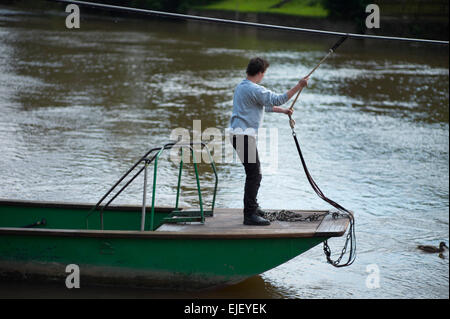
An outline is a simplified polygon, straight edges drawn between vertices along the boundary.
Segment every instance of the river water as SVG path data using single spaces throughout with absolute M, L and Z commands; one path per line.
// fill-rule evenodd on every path
M 173 129 L 184 128 L 192 132 L 194 120 L 201 120 L 201 130 L 208 128 L 226 129 L 231 114 L 233 89 L 244 78 L 247 61 L 254 56 L 264 56 L 271 64 L 261 85 L 283 93 L 319 61 L 334 42 L 333 38 L 254 30 L 217 25 L 156 19 L 111 18 L 82 13 L 81 29 L 65 29 L 65 12 L 0 6 L 0 198 L 94 203 L 146 150 L 167 142 Z M 0 296 L 53 297 L 158 297 L 367 298 L 449 298 L 449 259 L 422 253 L 415 248 L 419 244 L 436 244 L 449 241 L 449 81 L 448 47 L 424 46 L 399 43 L 348 40 L 337 53 L 316 71 L 296 105 L 296 129 L 310 172 L 326 195 L 356 213 L 357 261 L 350 267 L 337 269 L 327 264 L 320 245 L 285 264 L 237 285 L 220 290 L 193 294 L 84 287 L 76 292 L 68 291 L 64 285 L 20 284 L 0 283 Z M 267 160 L 263 165 L 263 178 L 259 199 L 262 208 L 291 209 L 329 209 L 328 205 L 319 199 L 309 185 L 301 168 L 286 116 L 281 114 L 265 114 L 264 127 L 276 130 L 269 135 L 276 145 L 277 166 Z M 216 205 L 222 207 L 242 207 L 244 171 L 240 163 L 218 163 L 219 191 Z M 158 178 L 157 206 L 173 205 L 176 192 L 176 166 L 168 161 L 163 161 Z M 192 173 L 182 188 L 182 205 L 196 205 L 198 199 Z M 142 184 L 139 180 L 116 202 L 140 204 L 142 196 Z M 213 177 L 206 164 L 201 164 L 205 200 L 210 202 Z M 343 238 L 329 240 L 334 252 L 341 249 Z M 379 286 L 371 279 L 379 277 Z

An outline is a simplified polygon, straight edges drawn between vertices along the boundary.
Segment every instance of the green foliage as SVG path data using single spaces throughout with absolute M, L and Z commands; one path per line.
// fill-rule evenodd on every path
M 323 7 L 320 0 L 292 0 L 288 1 L 274 0 L 222 0 L 220 1 L 213 2 L 197 8 L 203 9 L 222 10 L 245 12 L 268 13 L 273 13 L 293 15 L 313 17 L 326 17 L 328 13 Z
M 327 9 L 329 13 L 329 17 L 335 18 L 356 19 L 360 19 L 365 16 L 365 9 L 367 5 L 373 2 L 372 0 L 322 0 L 322 5 Z
M 132 7 L 144 9 L 160 10 L 165 11 L 174 12 L 179 11 L 183 11 L 190 7 L 203 5 L 210 4 L 216 2 L 213 0 L 98 0 L 94 2 L 96 2 L 114 5 Z
M 288 1 L 274 0 L 97 0 L 96 2 L 111 4 L 121 6 L 127 6 L 145 9 L 159 10 L 173 12 L 184 12 L 190 8 L 212 9 L 225 10 L 237 10 L 241 12 L 257 12 L 278 13 L 305 16 L 310 16 L 323 17 L 327 16 L 327 12 L 321 4 L 321 0 L 292 0 Z
M 321 0 L 323 5 L 329 13 L 329 18 L 342 19 L 349 20 L 355 22 L 361 31 L 365 30 L 364 29 L 364 22 L 367 14 L 365 11 L 366 6 L 371 3 L 373 3 L 373 0 Z
M 190 8 L 209 5 L 212 4 L 213 4 L 219 1 L 220 0 L 179 0 L 178 11 L 185 11 Z

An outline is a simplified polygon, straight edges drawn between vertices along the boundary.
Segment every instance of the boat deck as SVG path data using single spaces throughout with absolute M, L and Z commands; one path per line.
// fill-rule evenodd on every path
M 342 236 L 345 232 L 349 223 L 349 219 L 340 217 L 335 219 L 330 214 L 313 221 L 300 221 L 296 222 L 274 221 L 268 226 L 248 226 L 243 224 L 243 209 L 215 208 L 213 217 L 205 217 L 205 223 L 190 223 L 164 224 L 157 229 L 156 232 L 178 233 L 189 234 L 193 235 L 197 234 L 236 237 L 262 237 L 266 238 L 273 237 L 335 237 Z M 293 212 L 300 213 L 303 218 L 314 214 L 322 214 L 328 211 L 320 211 L 292 210 Z M 268 212 L 277 210 L 265 210 Z
M 322 210 L 292 210 L 305 218 L 312 215 L 323 215 L 312 221 L 298 221 L 294 222 L 282 221 L 273 221 L 269 226 L 251 226 L 243 225 L 243 210 L 234 208 L 215 208 L 213 217 L 205 217 L 205 223 L 194 222 L 186 223 L 164 223 L 154 231 L 139 231 L 140 226 L 142 207 L 133 205 L 110 206 L 105 213 L 106 226 L 104 230 L 97 228 L 88 228 L 86 222 L 86 214 L 92 209 L 92 204 L 47 202 L 9 201 L 0 199 L 0 215 L 17 217 L 23 216 L 23 219 L 13 220 L 10 224 L 0 225 L 0 232 L 6 234 L 18 234 L 32 236 L 54 236 L 116 238 L 152 238 L 171 239 L 175 238 L 198 239 L 209 238 L 213 239 L 274 238 L 301 238 L 324 237 L 339 237 L 345 233 L 349 224 L 349 219 L 344 217 L 333 218 L 331 214 L 324 214 L 330 211 Z M 173 211 L 174 207 L 156 207 L 160 219 Z M 27 228 L 22 227 L 44 217 L 47 221 L 47 225 Z M 66 227 L 69 223 L 74 224 L 75 221 L 76 226 Z M 91 219 L 98 222 L 98 215 Z M 186 206 L 182 211 L 191 211 Z M 280 210 L 265 210 L 271 212 Z

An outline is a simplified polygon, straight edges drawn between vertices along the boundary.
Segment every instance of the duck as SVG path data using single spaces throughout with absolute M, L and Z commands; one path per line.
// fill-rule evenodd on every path
M 448 247 L 445 242 L 440 242 L 439 247 L 437 247 L 430 245 L 421 245 L 417 246 L 417 248 L 425 252 L 430 253 L 441 253 L 445 251 L 445 249 L 448 249 Z

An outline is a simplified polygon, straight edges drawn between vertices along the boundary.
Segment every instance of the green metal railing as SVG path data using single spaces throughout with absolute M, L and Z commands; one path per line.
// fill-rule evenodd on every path
M 179 209 L 179 201 L 181 185 L 181 180 L 183 165 L 183 147 L 188 145 L 179 144 L 176 146 L 181 146 L 181 157 L 179 169 L 177 188 L 177 193 L 176 200 L 175 209 L 170 215 L 163 220 L 166 222 L 183 222 L 194 221 L 198 220 L 204 224 L 205 216 L 213 216 L 217 191 L 218 179 L 217 173 L 214 161 L 208 148 L 206 144 L 202 143 L 190 143 L 189 146 L 193 159 L 194 168 L 196 179 L 199 199 L 200 207 L 200 211 L 193 210 L 185 211 Z M 211 206 L 211 210 L 203 210 L 203 203 L 197 164 L 197 160 L 195 155 L 195 151 L 191 146 L 201 144 L 207 151 L 211 165 L 213 171 L 215 176 L 215 181 L 213 197 Z
M 144 171 L 144 179 L 143 200 L 141 218 L 141 225 L 140 230 L 143 231 L 146 229 L 146 209 L 147 187 L 147 172 L 149 164 L 154 163 L 153 180 L 152 198 L 150 222 L 149 230 L 154 230 L 154 223 L 157 177 L 158 162 L 165 149 L 181 148 L 181 157 L 178 175 L 177 191 L 175 208 L 167 217 L 163 219 L 163 223 L 183 222 L 198 221 L 204 224 L 205 216 L 213 216 L 218 184 L 218 177 L 215 164 L 208 147 L 205 143 L 200 142 L 190 143 L 170 143 L 166 144 L 162 147 L 151 149 L 126 172 L 108 191 L 91 210 L 86 217 L 86 228 L 89 229 L 88 218 L 95 212 L 99 210 L 101 230 L 105 229 L 103 220 L 104 210 Z M 183 152 L 185 148 L 189 149 L 192 155 L 196 180 L 200 210 L 185 210 L 179 208 L 179 201 L 181 186 L 181 178 L 183 166 Z M 206 149 L 208 154 L 212 169 L 215 176 L 215 183 L 211 210 L 204 210 L 198 169 L 195 151 L 193 145 L 199 145 Z M 144 164 L 130 180 L 103 206 L 101 206 L 102 202 L 112 193 L 125 178 L 139 166 L 143 162 Z

